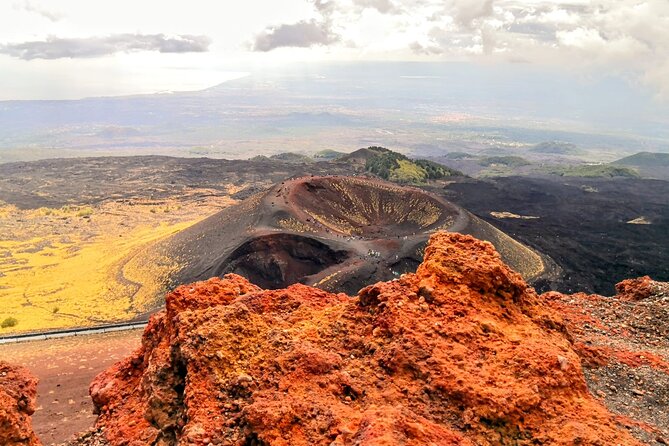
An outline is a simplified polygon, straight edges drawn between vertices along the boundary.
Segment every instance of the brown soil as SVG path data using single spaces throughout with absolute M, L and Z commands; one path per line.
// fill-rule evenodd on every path
M 97 374 L 128 355 L 140 345 L 141 332 L 134 330 L 125 332 L 84 336 L 27 343 L 0 345 L 0 357 L 5 358 L 13 363 L 27 367 L 39 380 L 36 411 L 33 417 L 33 426 L 37 435 L 45 446 L 60 444 L 76 434 L 92 427 L 96 418 L 88 391 L 89 384 Z

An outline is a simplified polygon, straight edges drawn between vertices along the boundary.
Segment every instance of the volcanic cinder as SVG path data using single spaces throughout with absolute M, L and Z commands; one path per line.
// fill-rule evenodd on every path
M 240 274 L 263 288 L 275 289 L 298 283 L 354 294 L 364 286 L 382 280 L 389 280 L 407 272 L 413 272 L 421 262 L 423 250 L 430 234 L 437 230 L 455 231 L 473 235 L 480 239 L 491 241 L 507 263 L 529 280 L 555 276 L 559 270 L 550 259 L 530 249 L 456 205 L 419 189 L 361 177 L 330 176 L 326 177 L 304 177 L 285 181 L 178 234 L 161 245 L 168 257 L 177 259 L 183 267 L 171 277 L 173 284 L 188 283 L 230 273 Z
M 416 273 L 363 288 L 355 298 L 298 284 L 279 290 L 262 290 L 236 274 L 184 286 L 167 295 L 166 310 L 153 316 L 145 332 L 142 346 L 134 355 L 98 376 L 91 386 L 91 394 L 100 414 L 97 426 L 111 445 L 384 445 L 472 445 L 476 444 L 641 445 L 588 389 L 581 362 L 563 322 L 522 278 L 503 263 L 491 244 L 461 234 L 439 232 L 433 235 Z
M 37 380 L 27 369 L 0 361 L 0 443 L 4 446 L 37 446 L 41 445 L 33 431 L 30 417 L 35 411 L 35 403 L 37 391 Z

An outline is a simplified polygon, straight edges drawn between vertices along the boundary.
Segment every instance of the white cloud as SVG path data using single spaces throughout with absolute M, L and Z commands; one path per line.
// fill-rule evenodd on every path
M 495 60 L 518 61 L 567 67 L 572 70 L 595 70 L 627 76 L 636 74 L 640 80 L 665 95 L 669 87 L 669 80 L 664 61 L 669 60 L 669 2 L 662 0 L 616 0 L 582 1 L 518 0 L 472 1 L 448 0 L 442 12 L 426 18 L 425 23 L 436 23 L 436 27 L 425 27 L 406 45 L 419 56 L 428 59 L 460 58 L 464 55 Z
M 669 101 L 669 82 L 667 81 L 669 78 L 669 60 L 664 60 L 666 61 L 660 62 L 646 70 L 642 78 L 642 82 L 654 88 L 657 93 L 657 97 L 665 101 Z
M 372 8 L 383 14 L 397 13 L 399 11 L 396 5 L 390 0 L 353 0 L 353 3 L 361 8 Z
M 188 2 L 166 2 L 159 0 L 117 0 L 113 2 L 93 2 L 89 0 L 59 0 L 57 13 L 46 0 L 15 0 L 0 4 L 0 45 L 5 45 L 5 54 L 19 49 L 9 47 L 19 42 L 47 42 L 50 35 L 55 39 L 88 39 L 92 36 L 133 35 L 208 36 L 213 40 L 209 50 L 199 61 L 206 67 L 216 66 L 222 59 L 230 63 L 289 63 L 300 60 L 455 60 L 520 61 L 586 72 L 592 70 L 628 76 L 632 75 L 661 94 L 669 90 L 666 62 L 669 58 L 669 0 L 283 0 L 279 2 L 264 0 L 247 0 L 233 4 L 217 0 L 192 0 Z M 157 53 L 150 60 L 158 67 L 165 63 L 166 54 Z M 30 69 L 23 60 L 15 60 L 16 68 Z M 270 51 L 285 46 L 283 51 Z
M 493 16 L 493 0 L 451 0 L 448 9 L 450 13 L 458 23 L 464 26 L 472 26 L 474 21 L 483 18 Z
M 37 14 L 51 21 L 57 21 L 63 18 L 63 14 L 57 11 L 47 8 L 40 4 L 30 0 L 23 0 L 13 4 L 14 9 L 18 10 L 22 10 L 33 13 Z
M 43 41 L 32 41 L 0 45 L 0 54 L 4 54 L 24 60 L 43 59 L 78 58 L 89 58 L 105 56 L 117 53 L 140 51 L 157 51 L 163 53 L 173 53 L 206 52 L 212 40 L 205 36 L 199 36 L 185 35 L 169 37 L 162 34 L 149 35 L 141 34 L 118 34 L 102 37 L 78 38 L 61 38 L 51 37 Z
M 283 47 L 293 47 L 304 48 L 316 45 L 327 45 L 339 41 L 339 36 L 332 32 L 327 22 L 309 21 L 302 21 L 292 24 L 285 24 L 269 28 L 257 35 L 253 47 L 254 51 L 266 52 Z
M 536 23 L 543 23 L 555 25 L 572 26 L 578 25 L 581 20 L 580 15 L 565 9 L 560 8 L 556 6 L 548 11 L 543 12 L 536 17 Z
M 590 28 L 577 28 L 573 30 L 565 30 L 556 32 L 557 41 L 562 45 L 566 47 L 573 47 L 581 49 L 589 49 L 597 51 L 601 50 L 606 44 L 606 42 L 602 37 L 598 30 Z

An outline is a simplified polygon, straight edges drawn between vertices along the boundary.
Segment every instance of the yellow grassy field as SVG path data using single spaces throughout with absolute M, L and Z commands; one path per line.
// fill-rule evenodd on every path
M 59 209 L 41 209 L 25 211 L 0 203 L 0 326 L 0 335 L 19 332 L 83 326 L 129 320 L 155 308 L 164 294 L 167 276 L 179 265 L 151 249 L 156 242 L 185 228 L 235 201 L 219 197 L 209 203 L 200 203 L 196 206 L 168 203 L 162 205 L 135 203 L 131 206 L 113 203 L 92 207 L 67 206 Z
M 13 252 L 12 261 L 0 266 L 2 288 L 0 292 L 0 322 L 8 318 L 14 318 L 19 322 L 13 329 L 18 332 L 59 327 L 79 326 L 128 319 L 146 310 L 149 292 L 137 293 L 143 283 L 154 292 L 161 286 L 156 283 L 162 275 L 139 277 L 126 278 L 124 272 L 125 264 L 153 242 L 187 227 L 189 222 L 171 225 L 162 224 L 152 227 L 139 227 L 121 236 L 101 236 L 86 242 L 71 240 L 64 243 L 57 240 L 33 239 L 22 242 L 0 241 L 0 250 Z M 164 264 L 164 275 L 173 265 Z M 35 246 L 46 245 L 36 253 Z M 0 331 L 9 331 L 8 327 Z

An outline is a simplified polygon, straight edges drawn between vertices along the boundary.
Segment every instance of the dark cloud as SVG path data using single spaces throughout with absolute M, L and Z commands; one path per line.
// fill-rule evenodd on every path
M 312 20 L 310 21 L 301 21 L 294 24 L 285 24 L 275 27 L 268 28 L 256 37 L 253 47 L 253 51 L 267 52 L 280 47 L 309 47 L 317 45 L 327 45 L 339 41 L 339 36 L 331 31 L 329 23 L 323 23 Z
M 44 41 L 37 41 L 0 45 L 0 54 L 5 54 L 25 60 L 40 59 L 81 58 L 90 58 L 103 56 L 121 52 L 148 51 L 156 51 L 166 53 L 206 52 L 212 41 L 206 36 L 184 35 L 169 37 L 162 34 L 147 35 L 139 34 L 117 34 L 104 37 L 78 38 L 63 38 L 51 37 Z

